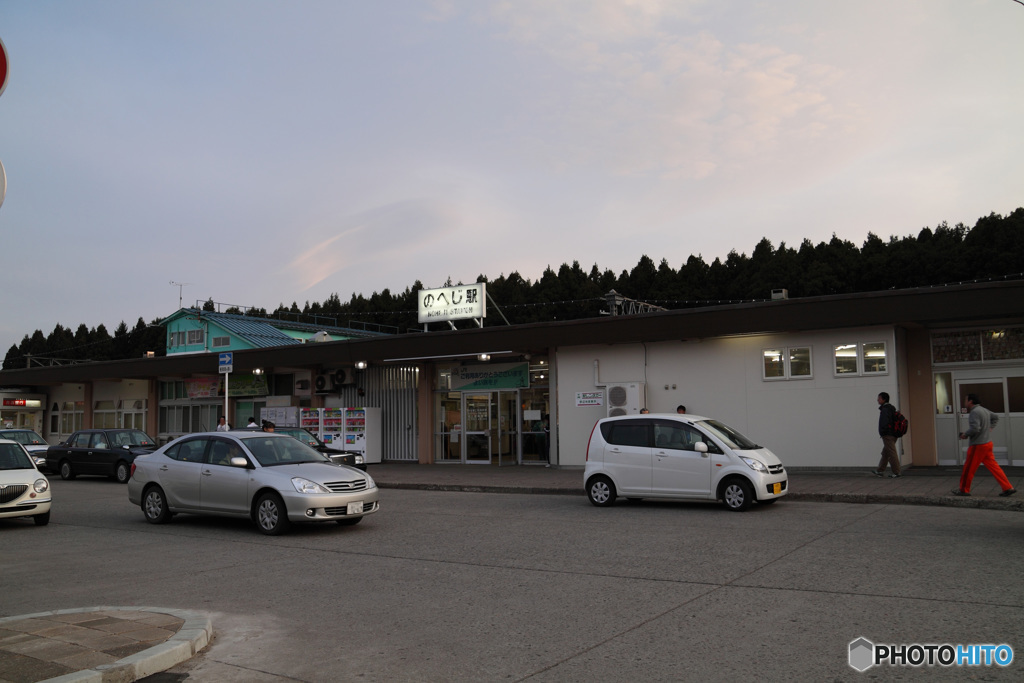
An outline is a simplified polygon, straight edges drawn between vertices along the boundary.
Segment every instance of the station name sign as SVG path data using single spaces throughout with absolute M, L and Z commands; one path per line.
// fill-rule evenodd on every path
M 442 322 L 461 319 L 482 318 L 486 316 L 485 297 L 485 283 L 475 283 L 470 285 L 458 285 L 438 289 L 422 290 L 418 291 L 418 323 Z

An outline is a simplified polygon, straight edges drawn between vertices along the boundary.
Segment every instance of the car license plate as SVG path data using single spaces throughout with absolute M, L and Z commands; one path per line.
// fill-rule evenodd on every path
M 354 514 L 362 514 L 363 510 L 363 501 L 351 503 L 347 504 L 347 514 L 351 515 Z
M 781 487 L 781 483 L 774 483 L 773 486 L 773 493 L 776 494 L 780 494 L 782 489 Z

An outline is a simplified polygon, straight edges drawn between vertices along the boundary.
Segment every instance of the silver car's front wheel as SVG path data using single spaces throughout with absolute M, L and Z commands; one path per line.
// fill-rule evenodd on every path
M 280 497 L 272 493 L 265 493 L 259 499 L 256 506 L 256 523 L 261 532 L 268 535 L 279 535 L 285 532 L 289 525 L 286 509 Z

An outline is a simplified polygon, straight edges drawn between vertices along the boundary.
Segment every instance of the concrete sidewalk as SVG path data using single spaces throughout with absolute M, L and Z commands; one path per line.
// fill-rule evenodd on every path
M 108 606 L 46 612 L 0 619 L 0 683 L 35 683 L 39 681 L 66 683 L 101 683 L 105 681 L 130 682 L 165 670 L 189 659 L 206 646 L 213 632 L 209 617 L 188 611 L 153 607 L 112 607 Z
M 986 469 L 980 468 L 975 476 L 970 497 L 954 497 L 950 491 L 959 487 L 960 467 L 905 468 L 903 476 L 895 479 L 875 476 L 869 466 L 861 470 L 816 470 L 804 468 L 789 471 L 789 492 L 785 500 L 825 502 L 933 505 L 1013 511 L 1024 511 L 1024 493 L 1000 498 L 1000 488 Z M 381 488 L 508 493 L 584 495 L 582 468 L 563 468 L 528 465 L 510 466 L 443 464 L 388 463 L 369 466 L 368 472 Z M 1004 471 L 1014 487 L 1019 490 L 1024 486 L 1024 467 L 1005 467 Z

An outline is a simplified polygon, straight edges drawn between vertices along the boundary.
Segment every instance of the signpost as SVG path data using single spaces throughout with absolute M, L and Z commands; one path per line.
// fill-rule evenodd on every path
M 7 52 L 2 40 L 0 38 L 0 94 L 2 94 L 7 84 L 9 72 L 9 64 Z
M 229 378 L 233 368 L 233 352 L 221 352 L 219 355 L 219 365 L 218 369 L 220 373 L 225 375 L 224 380 L 224 392 L 225 396 L 224 415 L 226 422 L 228 417 L 229 393 Z
M 0 94 L 2 94 L 7 85 L 9 72 L 9 64 L 7 52 L 2 40 L 0 38 Z M 0 206 L 2 206 L 5 197 L 6 189 L 6 174 L 1 161 L 0 164 Z

